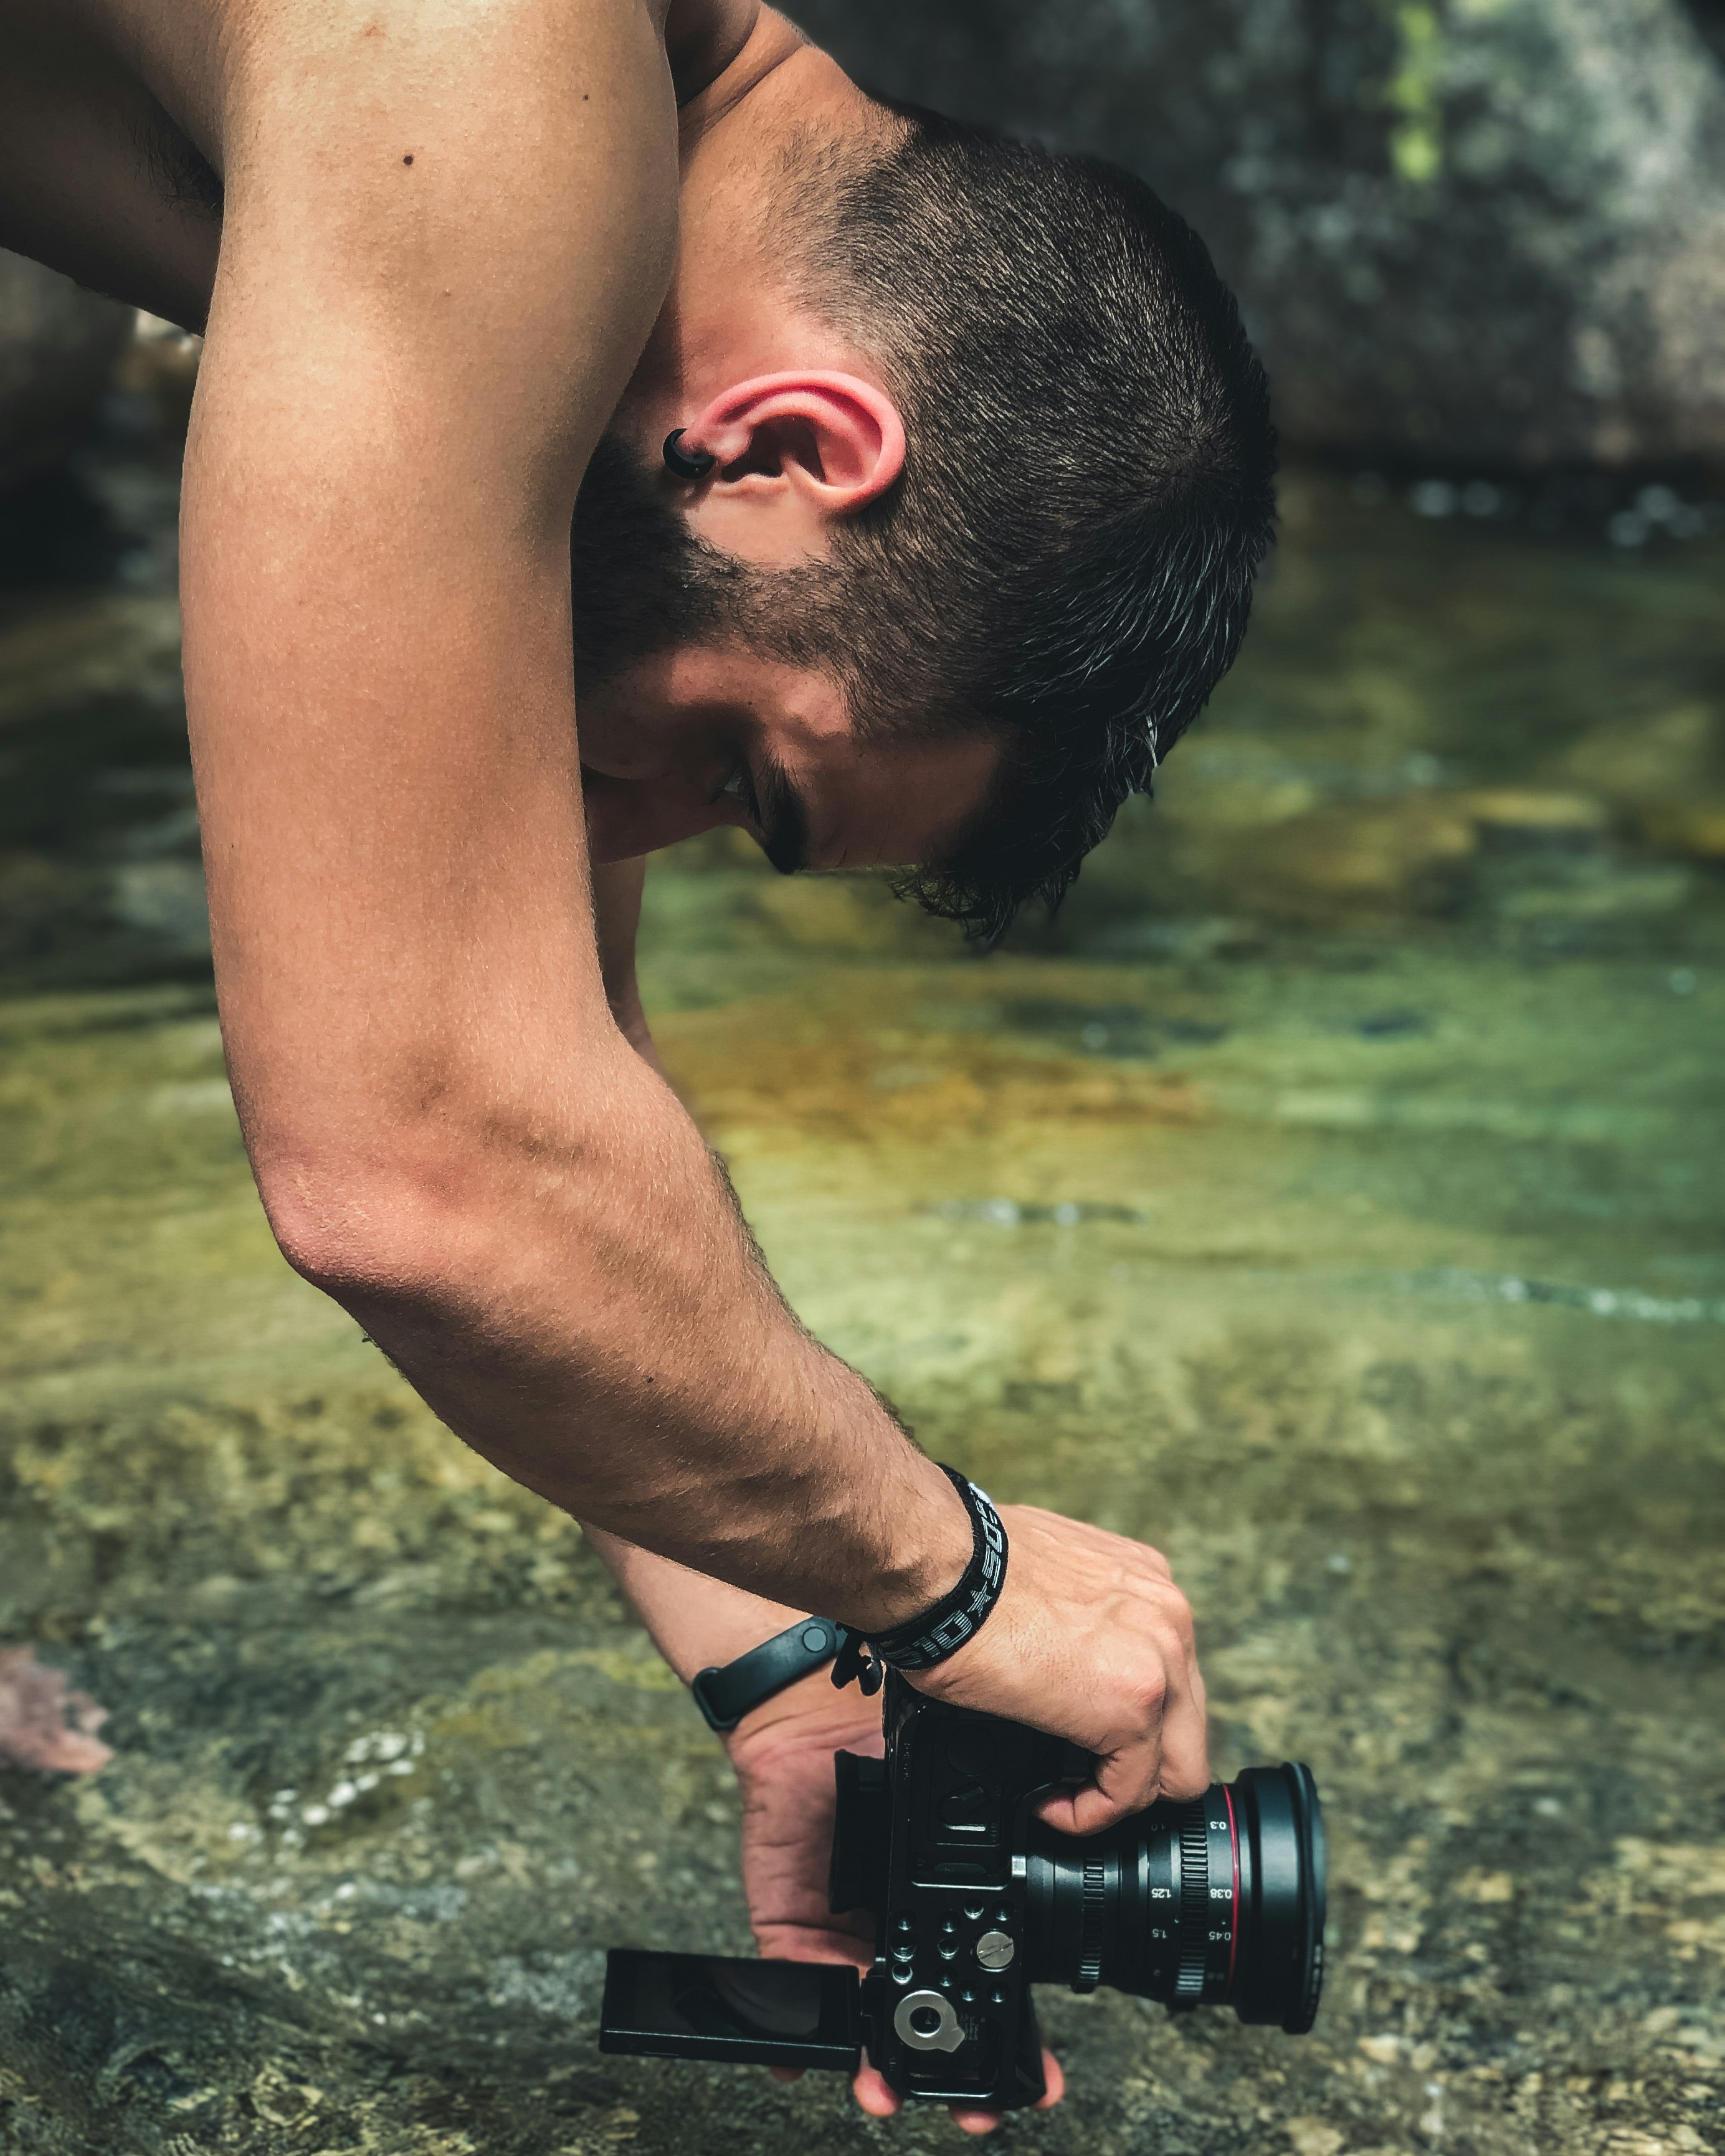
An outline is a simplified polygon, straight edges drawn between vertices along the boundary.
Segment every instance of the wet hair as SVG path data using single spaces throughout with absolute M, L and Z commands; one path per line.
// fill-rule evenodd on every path
M 880 501 L 839 526 L 831 558 L 843 604 L 818 611 L 864 731 L 984 730 L 1005 750 L 994 794 L 951 856 L 903 877 L 901 889 L 991 941 L 1032 896 L 1056 905 L 1130 792 L 1149 791 L 1158 764 L 1200 710 L 1240 649 L 1256 572 L 1272 540 L 1276 448 L 1266 378 L 1202 240 L 1148 186 L 1122 170 L 896 105 L 901 131 L 890 150 L 804 189 L 800 295 L 879 358 L 906 424 L 904 477 Z

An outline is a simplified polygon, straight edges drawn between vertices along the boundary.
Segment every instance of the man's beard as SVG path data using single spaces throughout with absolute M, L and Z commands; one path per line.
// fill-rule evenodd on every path
M 747 632 L 760 578 L 698 537 L 672 505 L 658 475 L 646 471 L 623 438 L 608 430 L 601 437 L 588 466 L 574 511 L 571 541 L 573 637 L 578 689 L 608 680 L 638 660 L 694 641 L 731 641 Z
M 671 501 L 663 475 L 644 467 L 623 438 L 608 429 L 594 449 L 577 500 L 571 534 L 572 627 L 577 690 L 599 685 L 639 660 L 693 642 L 743 644 L 761 655 L 800 665 L 831 670 L 844 648 L 847 586 L 843 570 L 823 562 L 763 570 L 720 551 L 692 531 Z

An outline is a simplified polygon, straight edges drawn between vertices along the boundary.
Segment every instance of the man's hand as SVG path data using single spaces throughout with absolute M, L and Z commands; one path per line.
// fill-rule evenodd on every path
M 879 1757 L 883 1748 L 879 1702 L 864 1698 L 854 1686 L 836 1692 L 824 1673 L 803 1681 L 750 1716 L 727 1743 L 743 1800 L 742 1868 L 755 1936 L 763 1957 L 850 1964 L 865 1974 L 873 1964 L 872 1924 L 865 1916 L 834 1917 L 827 1906 L 827 1876 L 835 1804 L 832 1753 L 839 1748 Z M 891 2117 L 901 2103 L 875 2068 L 865 2061 L 853 2083 L 858 2104 L 872 2117 Z M 983 2134 L 999 2124 L 1001 2113 L 952 2106 L 952 2118 L 965 2132 Z M 1061 2098 L 1065 2082 L 1056 2059 L 1044 2051 L 1046 2093 L 1037 2107 L 1048 2108 Z M 774 2069 L 780 2080 L 797 2079 L 795 2073 Z
M 1043 1801 L 1040 1815 L 1059 1830 L 1090 1834 L 1160 1797 L 1194 1798 L 1209 1785 L 1203 1684 L 1197 1668 L 1190 1611 L 1158 1552 L 1122 1537 L 1032 1507 L 1001 1508 L 1010 1543 L 1006 1589 L 982 1631 L 952 1658 L 916 1680 L 926 1692 L 1065 1736 L 1096 1756 L 1092 1784 Z M 726 1744 L 743 1794 L 743 1875 L 757 1943 L 766 1957 L 872 1965 L 867 1919 L 830 1914 L 825 1889 L 835 1810 L 833 1751 L 881 1753 L 880 1707 L 853 1686 L 835 1691 L 824 1672 L 793 1686 L 751 1714 Z M 722 1664 L 783 1630 L 801 1614 L 698 1574 L 590 1527 L 588 1535 L 672 1667 L 687 1681 L 706 1664 Z M 858 2102 L 873 2116 L 890 2116 L 901 2107 L 879 2074 L 865 2063 L 854 2083 Z M 957 2107 L 954 2118 L 968 2133 L 991 2131 L 999 2114 Z M 1060 2101 L 1065 2081 L 1053 2055 L 1044 2052 L 1047 2106 Z
M 1209 1785 L 1204 1684 L 1199 1671 L 1190 1609 L 1159 1552 L 1125 1537 L 1030 1506 L 1001 1507 L 1009 1545 L 1006 1583 L 1000 1600 L 978 1633 L 949 1660 L 911 1679 L 919 1689 L 943 1701 L 988 1712 L 1065 1738 L 1095 1757 L 1094 1779 L 1076 1792 L 1050 1797 L 1039 1807 L 1040 1816 L 1066 1833 L 1092 1834 L 1159 1799 L 1190 1799 Z
M 1090 1784 L 1044 1800 L 1040 1815 L 1064 1832 L 1092 1834 L 1160 1799 L 1191 1799 L 1209 1787 L 1204 1687 L 1197 1664 L 1191 1610 L 1161 1553 L 1145 1544 L 1036 1507 L 1006 1505 L 1000 1509 L 1010 1544 L 1004 1592 L 979 1633 L 947 1661 L 911 1679 L 925 1693 L 1066 1738 L 1096 1761 Z M 783 1630 L 802 1613 L 690 1571 L 590 1527 L 589 1537 L 649 1627 L 661 1652 L 686 1682 L 704 1666 L 724 1662 Z M 746 1733 L 750 1762 L 782 1718 L 777 1702 L 750 1717 Z M 783 1696 L 793 1702 L 804 1698 L 801 1687 Z

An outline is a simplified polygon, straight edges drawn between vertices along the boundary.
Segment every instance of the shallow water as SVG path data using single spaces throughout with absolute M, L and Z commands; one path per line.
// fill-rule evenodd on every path
M 784 881 L 717 840 L 654 865 L 644 976 L 665 1052 L 799 1312 L 999 1497 L 1047 1501 L 1158 1542 L 1197 1605 L 1222 1768 L 1293 1753 L 1313 1762 L 1332 1829 L 1332 1977 L 1312 2039 L 1045 1993 L 1072 2099 L 1007 2130 L 1017 2149 L 1203 2156 L 1658 2152 L 1725 2148 L 1725 1448 L 1721 1053 L 1725 1027 L 1725 549 L 1704 544 L 1627 557 L 1431 521 L 1303 475 L 1248 655 L 1145 809 L 1126 817 L 1060 921 L 979 962 L 867 883 Z M 716 2152 L 956 2146 L 942 2118 L 866 2124 L 834 2084 L 600 2060 L 591 2041 L 605 1943 L 745 1943 L 724 1762 L 567 1523 L 444 1436 L 340 1313 L 285 1271 L 260 1220 L 227 1096 L 208 979 L 175 687 L 162 471 L 116 451 L 93 472 L 119 519 L 117 547 L 80 541 L 0 619 L 4 875 L 0 1646 L 30 1642 L 108 1707 L 114 1763 L 85 1779 L 0 1774 L 0 2146 L 26 2151 Z

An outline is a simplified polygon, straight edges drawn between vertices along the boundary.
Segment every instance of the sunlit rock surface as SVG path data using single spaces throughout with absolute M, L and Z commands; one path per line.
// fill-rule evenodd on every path
M 1050 1502 L 1158 1542 L 1196 1603 L 1222 1768 L 1294 1754 L 1314 1763 L 1332 1827 L 1332 1973 L 1316 2034 L 1299 2042 L 1207 2012 L 1178 2023 L 1118 1995 L 1043 1995 L 1073 2095 L 1004 2138 L 1038 2156 L 1651 2156 L 1725 2147 L 1725 1416 L 1721 1188 L 1725 907 L 1717 847 L 1725 662 L 1717 546 L 1635 557 L 1548 550 L 1302 482 L 1249 656 L 1168 769 L 1163 803 L 1125 819 L 1061 922 L 982 963 L 865 883 L 784 881 L 719 844 L 656 864 L 648 891 L 646 987 L 666 1055 L 799 1312 L 999 1497 Z M 0 2145 L 19 2154 L 550 2156 L 953 2148 L 943 2116 L 867 2124 L 837 2082 L 600 2059 L 593 2042 L 603 1947 L 615 1941 L 746 1948 L 725 1762 L 565 1520 L 476 1462 L 273 1251 L 240 1151 L 208 983 L 179 943 L 116 908 L 116 873 L 146 860 L 195 865 L 167 664 L 148 562 L 122 588 L 40 594 L 0 618 L 8 874 L 71 881 L 8 942 L 0 1018 L 0 1652 L 27 1648 L 108 1712 L 100 1774 L 0 1771 Z
M 791 12 L 865 82 L 942 110 L 1104 153 L 1139 171 L 1198 223 L 1240 293 L 1271 369 L 1281 425 L 1302 446 L 1472 462 L 1725 455 L 1725 18 L 1714 0 L 800 0 Z

